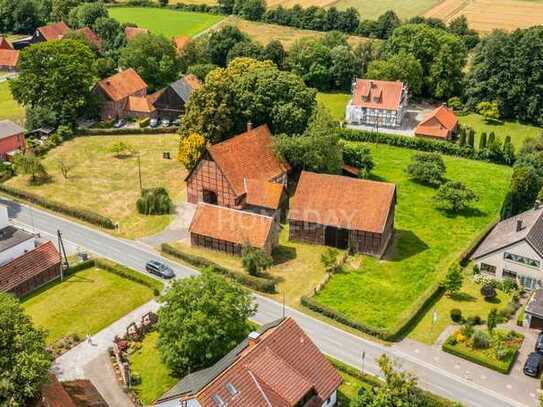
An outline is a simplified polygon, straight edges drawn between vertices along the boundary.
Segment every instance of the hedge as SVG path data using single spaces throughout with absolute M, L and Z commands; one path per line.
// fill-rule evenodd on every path
M 328 355 L 327 358 L 337 370 L 344 373 L 359 379 L 362 382 L 372 386 L 379 386 L 383 385 L 383 381 L 376 376 L 368 374 L 363 374 L 357 369 Z M 458 403 L 452 401 L 419 388 L 426 399 L 434 407 L 450 407 L 458 405 Z
M 275 281 L 270 279 L 252 276 L 247 274 L 226 268 L 211 261 L 203 257 L 189 254 L 175 248 L 168 244 L 165 243 L 161 245 L 161 251 L 166 254 L 170 255 L 194 266 L 200 269 L 210 267 L 215 272 L 219 273 L 228 277 L 243 285 L 261 292 L 270 293 L 274 293 L 276 290 L 276 285 Z
M 114 135 L 132 135 L 155 134 L 165 134 L 176 133 L 179 127 L 157 127 L 155 128 L 145 127 L 143 128 L 107 128 L 103 129 L 99 128 L 77 128 L 77 135 L 84 136 Z
M 503 374 L 509 374 L 518 353 L 517 350 L 506 367 L 498 365 L 498 362 L 494 362 L 483 355 L 478 354 L 473 352 L 465 352 L 458 348 L 453 345 L 448 344 L 446 340 L 442 346 L 442 350 L 453 355 L 488 368 Z
M 4 184 L 0 184 L 0 191 L 12 196 L 60 213 L 77 218 L 83 221 L 108 229 L 114 229 L 115 225 L 111 219 L 90 211 L 73 207 L 41 197 L 32 193 L 8 186 Z
M 72 274 L 85 269 L 90 268 L 95 266 L 95 261 L 93 260 L 88 260 L 77 263 L 73 266 L 70 266 L 64 273 L 64 275 L 67 275 Z
M 506 165 L 501 157 L 493 159 L 482 155 L 476 150 L 468 146 L 464 146 L 448 141 L 442 141 L 429 139 L 418 137 L 412 137 L 367 131 L 348 129 L 336 129 L 336 131 L 339 137 L 345 140 L 350 141 L 364 142 L 382 144 L 428 152 L 435 152 L 447 155 L 489 162 Z

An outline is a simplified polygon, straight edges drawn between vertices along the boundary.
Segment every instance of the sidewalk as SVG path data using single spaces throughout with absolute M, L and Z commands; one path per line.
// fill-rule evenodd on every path
M 403 341 L 393 345 L 392 349 L 413 357 L 440 368 L 447 371 L 453 375 L 459 376 L 469 381 L 478 385 L 492 390 L 513 399 L 521 401 L 528 406 L 538 406 L 538 396 L 537 391 L 540 383 L 538 379 L 531 378 L 523 374 L 521 360 L 517 359 L 509 375 L 505 375 L 455 356 L 442 351 L 440 346 L 423 344 L 410 339 L 404 339 Z M 530 347 L 531 341 L 527 340 L 523 345 L 523 348 L 519 354 L 524 354 L 523 350 Z

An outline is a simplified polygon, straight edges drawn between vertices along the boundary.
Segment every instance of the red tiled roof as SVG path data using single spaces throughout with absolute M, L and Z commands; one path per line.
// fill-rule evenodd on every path
M 14 50 L 11 44 L 5 37 L 1 36 L 0 37 L 0 49 Z
M 113 101 L 117 101 L 133 95 L 147 88 L 147 85 L 134 69 L 129 68 L 108 78 L 101 80 L 98 84 L 102 89 Z
M 390 110 L 397 110 L 399 107 L 402 99 L 402 95 L 404 87 L 403 83 L 398 81 L 394 82 L 388 81 L 373 80 L 357 79 L 353 91 L 352 104 L 360 107 L 381 109 Z
M 260 180 L 248 179 L 245 184 L 246 188 L 246 204 L 272 209 L 276 209 L 279 208 L 281 200 L 284 190 L 284 186 L 281 184 Z
M 8 49 L 0 49 L 0 66 L 5 66 L 13 68 L 15 68 L 17 64 L 19 56 L 20 51 L 16 50 Z
M 174 37 L 174 43 L 178 54 L 179 53 L 192 41 L 192 40 L 190 36 L 176 36 L 178 37 Z
M 143 28 L 135 27 L 131 27 L 127 26 L 124 30 L 127 40 L 130 40 L 141 34 L 148 34 L 150 30 Z
M 20 284 L 30 279 L 51 267 L 60 263 L 60 257 L 57 250 L 51 241 L 45 243 L 0 267 L 0 291 L 8 291 L 16 287 Z
M 129 96 L 128 100 L 127 111 L 131 112 L 148 113 L 154 112 L 156 110 L 151 101 L 148 97 Z
M 54 374 L 49 373 L 49 381 L 41 387 L 41 395 L 35 401 L 30 403 L 29 407 L 77 407 L 77 406 Z
M 273 225 L 273 219 L 269 217 L 248 212 L 203 203 L 199 203 L 188 232 L 208 237 L 238 244 L 243 244 L 248 243 L 253 247 L 263 249 L 272 231 Z
M 69 27 L 62 21 L 60 22 L 40 27 L 37 29 L 47 41 L 60 39 L 69 32 L 71 31 Z
M 213 159 L 218 165 L 236 193 L 239 196 L 245 193 L 244 180 L 248 178 L 268 181 L 285 173 L 287 168 L 275 155 L 272 148 L 272 135 L 267 125 L 261 125 L 261 126 L 236 136 L 221 143 L 210 146 L 208 151 Z
M 371 181 L 335 175 L 319 174 L 305 171 L 301 174 L 288 216 L 289 220 L 315 223 L 342 228 L 377 233 L 383 232 L 395 194 L 395 184 Z
M 95 46 L 99 49 L 101 49 L 102 45 L 102 41 L 101 40 L 95 32 L 88 27 L 84 27 L 75 31 L 78 33 L 81 33 L 85 37 L 87 41 Z
M 264 332 L 244 349 L 232 365 L 199 392 L 196 397 L 203 407 L 215 407 L 212 397 L 218 394 L 227 405 L 237 406 L 268 407 L 268 401 L 275 407 L 291 407 L 309 392 L 314 392 L 322 405 L 340 385 L 342 380 L 334 368 L 291 317 Z M 232 396 L 225 387 L 229 382 L 240 392 Z
M 447 139 L 458 123 L 458 119 L 454 112 L 443 105 L 441 105 L 434 110 L 422 121 L 418 125 L 415 130 L 415 134 L 433 137 L 443 138 Z

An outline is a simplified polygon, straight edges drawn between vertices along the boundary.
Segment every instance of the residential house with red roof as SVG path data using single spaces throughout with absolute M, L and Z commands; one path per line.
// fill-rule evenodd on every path
M 151 117 L 155 115 L 156 111 L 152 103 L 147 97 L 147 85 L 134 69 L 130 68 L 112 76 L 99 81 L 93 90 L 93 94 L 97 96 L 101 103 L 101 116 L 102 120 L 112 120 L 130 117 L 140 118 L 145 117 Z
M 101 50 L 102 46 L 102 41 L 94 31 L 88 27 L 84 27 L 82 28 L 74 31 L 77 33 L 79 33 L 83 35 L 83 36 L 88 42 L 96 47 L 96 49 Z
M 31 43 L 37 43 L 47 41 L 58 40 L 64 38 L 62 37 L 72 30 L 62 21 L 57 23 L 51 24 L 46 26 L 38 27 L 32 36 Z
M 20 51 L 11 49 L 0 48 L 0 71 L 7 72 L 15 72 L 17 69 L 17 65 Z
M 154 407 L 224 407 L 228 406 L 251 407 L 332 407 L 337 405 L 337 391 L 342 381 L 341 377 L 333 366 L 292 318 L 287 317 L 263 326 L 258 332 L 252 332 L 248 337 L 213 366 L 187 375 L 155 403 Z
M 325 245 L 345 249 L 349 248 L 354 251 L 381 257 L 384 253 L 393 235 L 395 214 L 396 196 L 396 188 L 394 184 L 364 180 L 355 178 L 335 175 L 321 174 L 303 171 L 299 179 L 294 197 L 290 207 L 288 216 L 290 240 Z
M 287 173 L 288 167 L 274 154 L 272 146 L 272 136 L 268 125 L 262 125 L 254 129 L 249 125 L 246 132 L 214 145 L 208 147 L 201 160 L 189 174 L 186 179 L 188 195 L 187 199 L 189 203 L 203 202 L 236 209 L 246 209 L 273 216 L 280 207 L 283 200 L 284 188 L 287 182 Z
M 23 151 L 25 148 L 25 144 L 24 129 L 15 123 L 9 120 L 0 120 L 0 159 L 5 160 L 17 153 Z
M 28 403 L 28 407 L 108 407 L 108 405 L 91 381 L 87 380 L 79 380 L 60 382 L 54 374 L 50 373 L 48 381 L 42 386 L 40 394 L 35 399 Z
M 14 49 L 10 42 L 4 37 L 2 36 L 0 36 L 0 49 L 14 50 L 12 49 Z
M 445 105 L 441 105 L 435 109 L 416 126 L 415 133 L 416 136 L 425 137 L 442 140 L 451 140 L 458 128 L 458 119 L 455 113 Z
M 405 113 L 408 101 L 408 93 L 407 88 L 402 82 L 398 81 L 393 82 L 388 81 L 357 79 L 352 86 L 352 97 L 346 108 L 346 123 L 353 125 L 369 125 L 377 128 L 381 127 L 396 128 L 401 126 Z

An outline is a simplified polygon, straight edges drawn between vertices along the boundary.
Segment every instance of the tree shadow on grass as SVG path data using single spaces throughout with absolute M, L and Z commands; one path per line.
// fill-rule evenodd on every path
M 497 297 L 493 297 L 495 298 L 485 298 L 484 301 L 488 303 L 495 304 L 499 304 L 503 301 Z
M 453 301 L 462 302 L 476 302 L 477 298 L 474 296 L 468 293 L 463 292 L 459 292 L 451 295 L 450 297 Z
M 383 260 L 398 262 L 419 254 L 429 249 L 429 246 L 417 236 L 413 231 L 398 229 L 394 233 L 393 240 L 389 246 L 383 258 Z
M 297 251 L 295 247 L 281 245 L 274 248 L 273 253 L 273 265 L 278 265 L 286 263 L 293 260 L 297 258 Z
M 381 182 L 386 182 L 388 181 L 384 178 L 376 174 L 370 172 L 369 177 L 368 175 L 368 180 L 376 181 Z
M 468 207 L 464 209 L 464 210 L 456 212 L 451 210 L 444 209 L 440 209 L 440 213 L 441 211 L 446 217 L 451 219 L 455 219 L 458 217 L 470 218 L 475 217 L 480 217 L 485 216 L 488 214 L 485 212 L 480 210 L 479 208 Z

